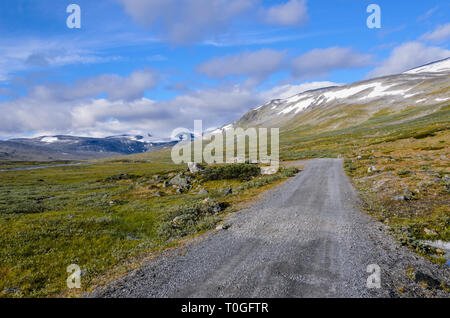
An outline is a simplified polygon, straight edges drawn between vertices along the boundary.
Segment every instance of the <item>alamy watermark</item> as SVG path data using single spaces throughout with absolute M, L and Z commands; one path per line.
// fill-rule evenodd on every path
M 279 128 L 270 128 L 270 156 L 269 153 L 269 132 L 267 128 L 235 128 L 229 127 L 216 133 L 203 133 L 202 124 L 202 120 L 195 120 L 193 138 L 191 133 L 186 133 L 187 129 L 182 128 L 178 128 L 173 131 L 172 136 L 185 135 L 187 138 L 173 147 L 171 154 L 172 159 L 175 164 L 187 163 L 191 162 L 200 163 L 204 162 L 208 164 L 235 163 L 246 163 L 244 162 L 269 164 L 274 170 L 279 168 Z M 224 157 L 224 148 L 226 155 Z M 248 159 L 246 155 L 248 152 Z
M 81 288 L 81 270 L 79 266 L 75 264 L 72 264 L 68 266 L 66 271 L 70 274 L 67 279 L 67 287 L 70 289 L 78 288 L 77 289 Z
M 380 289 L 381 287 L 381 269 L 379 265 L 375 264 L 369 264 L 366 269 L 367 273 L 371 274 L 367 279 L 366 285 L 368 289 Z
M 66 23 L 67 27 L 71 29 L 75 29 L 73 28 L 80 29 L 81 27 L 81 9 L 79 5 L 75 4 L 71 4 L 67 6 L 66 11 L 66 12 L 71 14 L 67 17 Z
M 367 13 L 371 13 L 371 14 L 367 19 L 366 23 L 368 28 L 370 29 L 374 29 L 375 28 L 380 29 L 381 27 L 381 8 L 379 5 L 375 4 L 370 4 L 367 8 Z

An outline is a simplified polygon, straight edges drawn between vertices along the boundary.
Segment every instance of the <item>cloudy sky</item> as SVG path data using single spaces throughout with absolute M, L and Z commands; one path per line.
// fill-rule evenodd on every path
M 271 99 L 286 97 L 307 90 L 401 72 L 423 64 L 450 56 L 450 2 L 443 0 L 413 1 L 405 0 L 168 0 L 2 0 L 0 6 L 0 139 L 28 136 L 66 134 L 89 136 L 105 136 L 125 133 L 134 134 L 150 133 L 156 137 L 166 137 L 177 127 L 192 128 L 194 119 L 204 119 L 204 129 L 222 126 L 237 119 L 249 110 Z M 366 6 L 375 2 L 381 7 L 382 29 L 368 29 Z M 81 6 L 81 29 L 68 29 L 66 8 L 71 2 Z

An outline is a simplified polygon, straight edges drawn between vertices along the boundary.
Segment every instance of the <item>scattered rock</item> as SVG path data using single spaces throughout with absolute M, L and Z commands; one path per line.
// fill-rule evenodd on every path
M 408 189 L 405 189 L 403 193 L 403 195 L 406 201 L 407 200 L 413 200 L 415 195 L 413 192 Z
M 368 173 L 373 173 L 378 171 L 378 169 L 374 166 L 370 166 L 368 169 Z
M 438 235 L 438 233 L 434 231 L 427 228 L 424 228 L 424 231 L 427 235 L 436 236 Z
M 179 216 L 175 217 L 172 221 L 172 223 L 174 226 L 178 226 L 182 225 L 183 221 L 183 220 L 182 216 Z
M 191 173 L 196 173 L 205 169 L 203 166 L 197 163 L 193 162 L 189 162 L 188 164 L 188 168 Z
M 165 188 L 169 187 L 169 185 L 170 185 L 168 181 L 164 181 L 163 185 L 161 185 Z
M 362 158 L 362 156 L 360 155 L 356 157 L 358 158 L 356 159 L 361 160 Z
M 398 196 L 394 196 L 392 199 L 392 200 L 397 201 L 405 201 L 406 199 L 405 197 L 401 195 L 396 195 Z
M 159 192 L 154 193 L 152 196 L 155 197 L 160 197 L 163 195 Z
M 159 175 L 155 175 L 151 178 L 155 181 L 154 182 L 158 183 L 163 181 L 163 178 Z
M 189 178 L 185 177 L 184 177 L 180 174 L 177 175 L 169 181 L 170 186 L 171 185 L 174 185 L 182 187 L 186 187 L 187 186 L 191 183 Z
M 18 287 L 11 287 L 4 289 L 4 293 L 10 294 L 14 294 L 19 292 L 22 290 Z
M 109 200 L 109 205 L 111 206 L 115 204 L 115 202 L 111 200 L 110 202 Z
M 223 193 L 224 197 L 225 196 L 232 194 L 232 189 L 233 188 L 229 187 L 225 189 Z
M 129 240 L 138 240 L 139 238 L 136 233 L 129 233 L 128 235 L 127 233 L 126 239 Z
M 220 231 L 221 230 L 226 230 L 230 228 L 231 226 L 231 224 L 229 223 L 224 223 L 226 224 L 221 224 L 216 227 L 216 230 Z
M 392 180 L 386 178 L 384 179 L 378 180 L 373 183 L 373 187 L 374 189 L 378 189 L 383 187 Z

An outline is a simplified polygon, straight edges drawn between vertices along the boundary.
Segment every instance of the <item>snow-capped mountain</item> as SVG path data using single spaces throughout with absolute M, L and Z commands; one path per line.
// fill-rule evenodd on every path
M 352 122 L 367 120 L 373 114 L 383 109 L 394 111 L 409 107 L 442 104 L 450 101 L 449 87 L 450 77 L 450 58 L 413 69 L 401 74 L 376 78 L 342 86 L 325 88 L 301 93 L 286 99 L 279 99 L 273 100 L 250 111 L 237 121 L 214 132 L 217 133 L 232 127 L 288 127 L 298 120 L 302 120 L 302 124 L 316 124 L 329 119 L 331 115 L 338 120 L 340 116 L 338 109 L 342 107 L 351 107 L 359 112 Z M 350 123 L 336 120 L 336 127 L 327 128 L 341 128 Z

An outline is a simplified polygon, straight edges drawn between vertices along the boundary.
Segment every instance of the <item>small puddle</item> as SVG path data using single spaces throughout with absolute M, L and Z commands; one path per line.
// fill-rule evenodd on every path
M 446 258 L 446 265 L 449 266 L 450 266 L 450 242 L 446 242 L 439 240 L 437 241 L 421 241 L 424 243 L 435 248 L 437 248 L 443 250 L 445 253 L 444 257 Z
M 48 168 L 57 167 L 72 166 L 85 165 L 90 163 L 86 163 L 82 162 L 83 163 L 64 164 L 59 164 L 43 166 L 24 167 L 14 168 L 8 169 L 4 169 L 0 170 L 0 172 L 15 171 L 28 170 L 32 170 Z

